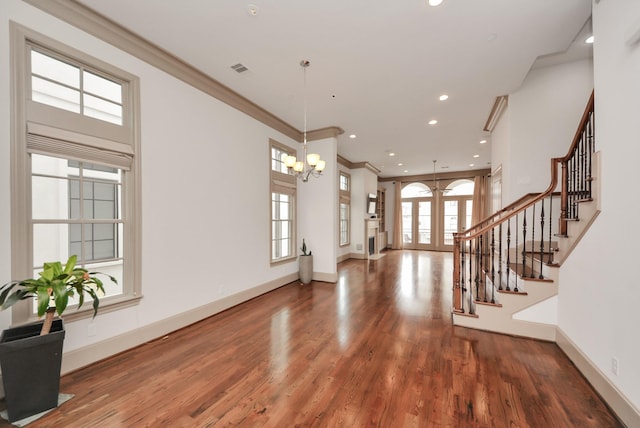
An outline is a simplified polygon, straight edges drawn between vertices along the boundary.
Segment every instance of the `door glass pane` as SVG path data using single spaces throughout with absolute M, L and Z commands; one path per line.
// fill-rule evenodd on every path
M 472 214 L 473 202 L 472 200 L 468 200 L 466 201 L 466 205 L 465 218 L 466 216 L 465 225 L 465 229 L 469 229 L 472 225 Z
M 418 211 L 419 209 L 418 218 L 418 244 L 431 244 L 431 201 L 420 201 Z
M 402 202 L 402 222 L 403 244 L 409 244 L 413 242 L 412 237 L 412 210 L 413 202 Z
M 458 200 L 452 200 L 450 201 L 444 201 L 444 245 L 453 245 L 453 233 L 458 232 Z

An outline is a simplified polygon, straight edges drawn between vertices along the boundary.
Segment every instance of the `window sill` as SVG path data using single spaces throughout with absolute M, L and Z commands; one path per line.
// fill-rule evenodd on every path
M 277 260 L 272 260 L 270 263 L 271 266 L 275 266 L 284 264 L 292 262 L 296 260 L 297 258 L 297 256 L 292 256 L 290 257 Z
M 121 309 L 138 305 L 143 296 L 114 296 L 108 299 L 107 298 L 101 299 L 97 316 L 102 314 L 116 311 Z M 92 300 L 90 299 L 85 301 L 85 302 L 81 309 L 77 310 L 76 311 L 75 306 L 71 306 L 66 309 L 61 318 L 63 318 L 66 322 L 70 322 L 93 317 L 93 311 Z M 39 318 L 35 313 L 23 322 L 26 323 L 36 322 L 43 319 L 42 317 Z

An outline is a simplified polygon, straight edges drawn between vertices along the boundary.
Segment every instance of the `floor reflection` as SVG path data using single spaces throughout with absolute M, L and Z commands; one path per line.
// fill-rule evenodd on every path
M 337 309 L 337 337 L 341 348 L 344 349 L 348 346 L 350 337 L 351 319 L 350 311 L 349 292 L 346 278 L 343 277 L 339 279 L 337 286 L 336 301 Z
M 290 311 L 287 306 L 271 316 L 270 347 L 270 360 L 272 376 L 277 377 L 282 376 L 289 364 L 289 352 L 291 335 L 290 334 Z

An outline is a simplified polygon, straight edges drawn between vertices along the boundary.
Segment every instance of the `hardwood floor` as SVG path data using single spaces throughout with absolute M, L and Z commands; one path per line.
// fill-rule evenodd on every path
M 378 261 L 350 260 L 340 264 L 338 284 L 314 282 L 309 286 L 290 284 L 172 334 L 63 377 L 60 390 L 76 396 L 30 427 L 335 427 L 616 427 L 621 426 L 582 376 L 555 344 L 453 327 L 451 323 L 451 254 L 414 251 L 391 251 Z

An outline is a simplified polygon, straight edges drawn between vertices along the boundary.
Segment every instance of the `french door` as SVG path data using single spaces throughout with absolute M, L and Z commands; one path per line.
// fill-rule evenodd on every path
M 411 200 L 402 200 L 403 230 L 403 246 L 407 249 L 419 249 L 428 250 L 435 249 L 435 242 L 433 233 L 434 227 L 433 204 L 433 198 L 414 198 Z
M 453 250 L 453 234 L 465 230 L 471 226 L 472 198 L 468 196 L 459 196 L 449 197 L 445 196 L 438 198 L 416 198 L 402 201 L 402 214 L 403 220 L 402 225 L 403 247 L 407 249 L 436 250 Z
M 472 196 L 444 196 L 442 207 L 442 242 L 438 249 L 447 250 L 453 250 L 453 234 L 464 230 L 472 226 L 471 222 L 472 210 Z

